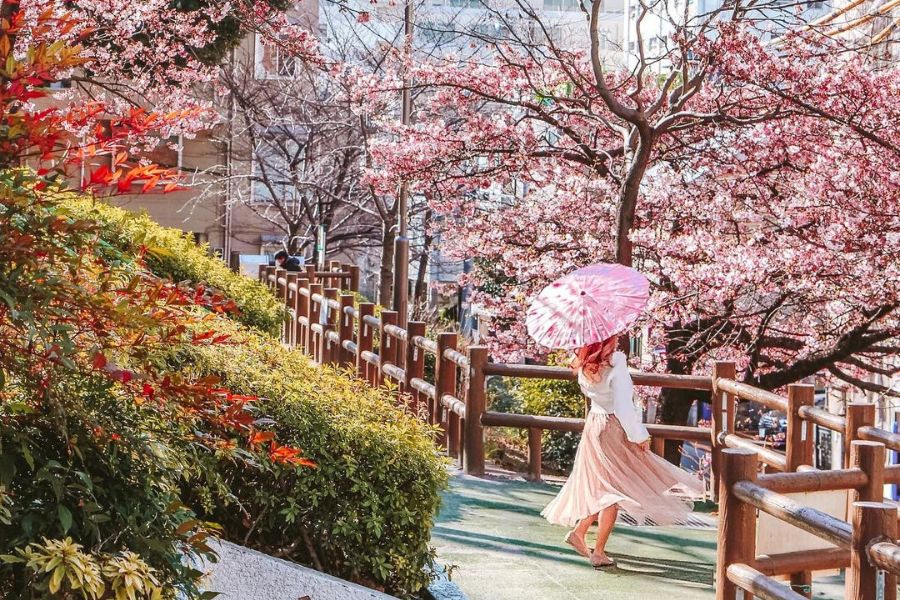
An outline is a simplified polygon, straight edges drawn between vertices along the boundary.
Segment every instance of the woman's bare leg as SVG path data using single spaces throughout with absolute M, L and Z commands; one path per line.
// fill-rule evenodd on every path
M 602 555 L 605 554 L 605 547 L 610 536 L 617 518 L 618 512 L 618 505 L 613 505 L 600 512 L 598 518 L 598 525 L 597 538 L 594 553 Z
M 576 526 L 574 530 L 582 539 L 585 537 L 588 531 L 591 526 L 597 519 L 600 513 L 598 513 L 581 520 Z
M 587 558 L 590 558 L 590 550 L 585 540 L 586 535 L 590 527 L 597 518 L 598 514 L 594 514 L 578 522 L 575 528 L 570 531 L 565 538 L 566 542 L 575 548 L 578 553 Z

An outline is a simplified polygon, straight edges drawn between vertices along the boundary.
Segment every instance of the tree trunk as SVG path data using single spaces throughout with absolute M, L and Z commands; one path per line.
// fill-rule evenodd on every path
M 393 300 L 393 268 L 396 233 L 391 223 L 384 223 L 383 227 L 382 242 L 382 251 L 381 264 L 379 272 L 379 285 L 377 302 L 385 307 L 391 307 Z
M 658 421 L 663 424 L 680 425 L 686 425 L 691 406 L 695 400 L 709 400 L 708 393 L 692 390 L 662 388 L 660 395 L 660 405 L 658 413 Z M 680 356 L 687 339 L 676 334 L 668 333 L 666 345 L 667 355 L 666 368 L 667 372 L 673 374 L 690 374 L 694 365 L 693 360 L 685 359 Z M 682 442 L 675 440 L 667 440 L 665 447 L 665 458 L 676 465 L 680 463 Z M 672 328 L 677 331 L 681 329 L 680 323 L 675 323 Z
M 434 236 L 428 233 L 433 210 L 429 209 L 425 211 L 423 222 L 424 238 L 419 260 L 413 295 L 413 302 L 416 304 L 427 301 L 425 281 L 429 264 L 430 253 L 434 240 Z
M 649 127 L 644 121 L 636 125 L 637 145 L 632 156 L 628 170 L 620 192 L 617 214 L 616 249 L 616 261 L 620 264 L 631 267 L 633 263 L 633 252 L 632 243 L 628 237 L 633 227 L 641 183 L 648 166 L 653 145 L 652 133 Z
M 301 249 L 300 239 L 298 235 L 300 224 L 298 223 L 288 223 L 288 238 L 286 250 L 292 256 L 297 256 Z
M 417 304 L 427 301 L 425 280 L 429 262 L 429 251 L 423 251 L 420 257 L 414 288 L 413 301 Z

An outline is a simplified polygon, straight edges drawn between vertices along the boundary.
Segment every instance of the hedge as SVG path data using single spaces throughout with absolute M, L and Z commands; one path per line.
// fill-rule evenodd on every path
M 179 588 L 168 587 L 167 598 L 176 592 L 194 598 L 193 577 L 172 553 L 171 536 L 185 535 L 178 523 L 218 523 L 223 538 L 401 596 L 412 597 L 431 581 L 435 555 L 429 544 L 430 532 L 447 479 L 444 461 L 434 449 L 434 429 L 395 406 L 392 395 L 332 368 L 317 366 L 300 353 L 283 347 L 272 335 L 279 330 L 284 310 L 264 286 L 230 272 L 221 262 L 206 255 L 189 236 L 121 210 L 65 194 L 63 214 L 101 223 L 101 252 L 110 264 L 128 265 L 149 248 L 148 264 L 158 275 L 217 288 L 235 301 L 241 310 L 236 321 L 220 316 L 196 326 L 231 336 L 227 343 L 156 348 L 146 359 L 159 369 L 186 378 L 217 376 L 232 392 L 260 397 L 254 404 L 261 430 L 273 429 L 280 444 L 300 447 L 316 468 L 276 465 L 264 457 L 238 450 L 244 460 L 236 460 L 234 453 L 214 453 L 197 444 L 163 447 L 152 438 L 167 425 L 148 421 L 130 400 L 105 389 L 79 402 L 109 420 L 109 432 L 100 434 L 73 422 L 72 430 L 85 448 L 83 455 L 66 455 L 66 441 L 61 438 L 40 443 L 41 455 L 14 451 L 19 434 L 38 441 L 42 431 L 2 428 L 4 486 L 0 486 L 0 537 L 20 544 L 46 534 L 58 553 L 69 543 L 95 547 L 97 540 L 108 540 L 108 560 L 126 560 L 117 551 L 136 548 L 167 582 L 178 582 Z M 108 435 L 125 425 L 120 445 L 134 437 L 145 439 L 146 453 L 125 455 L 91 437 Z M 34 463 L 62 469 L 64 476 L 36 477 Z M 29 500 L 34 524 L 25 523 L 16 499 Z M 0 597 L 6 585 L 32 585 L 25 579 L 19 582 L 0 581 Z M 69 384 L 75 390 L 88 383 L 73 376 Z M 24 538 L 12 540 L 12 535 L 26 525 Z M 57 508 L 63 503 L 75 507 L 70 513 Z M 46 592 L 32 588 L 35 599 Z
M 220 420 L 199 415 L 195 408 L 212 406 L 208 399 L 163 383 L 167 377 L 146 359 L 160 342 L 169 347 L 194 341 L 184 329 L 195 322 L 195 310 L 176 293 L 157 296 L 165 288 L 139 268 L 135 256 L 104 243 L 94 223 L 74 218 L 58 204 L 63 195 L 25 169 L 0 171 L 0 328 L 0 597 L 20 600 L 127 598 L 134 600 L 200 598 L 196 583 L 202 574 L 189 567 L 190 559 L 208 553 L 204 540 L 211 530 L 179 501 L 182 483 L 199 477 L 204 465 L 218 466 L 196 439 L 197 430 L 222 424 Z M 242 450 L 259 462 L 269 458 L 265 449 L 249 449 L 245 443 Z
M 290 473 L 281 468 L 257 472 L 226 463 L 219 472 L 231 495 L 218 493 L 219 482 L 210 480 L 204 488 L 191 491 L 198 505 L 205 507 L 205 517 L 222 525 L 226 539 L 322 569 L 337 576 L 408 597 L 430 582 L 435 555 L 429 545 L 430 532 L 447 479 L 444 460 L 437 455 L 433 441 L 435 431 L 414 416 L 396 408 L 390 395 L 334 368 L 315 366 L 306 356 L 238 326 L 219 323 L 219 332 L 231 335 L 231 345 L 182 349 L 171 357 L 173 367 L 194 376 L 216 375 L 233 392 L 257 396 L 260 413 L 275 420 L 278 441 L 302 448 L 305 456 L 315 461 L 318 467 Z
M 240 312 L 236 317 L 240 322 L 270 335 L 279 335 L 285 316 L 284 308 L 265 286 L 254 280 L 233 272 L 221 261 L 209 255 L 206 245 L 198 246 L 190 235 L 177 229 L 163 227 L 144 214 L 135 214 L 74 193 L 65 194 L 64 207 L 71 216 L 95 221 L 103 225 L 103 239 L 118 249 L 137 254 L 143 248 L 147 249 L 148 266 L 158 276 L 197 285 L 202 283 L 221 292 L 235 302 Z

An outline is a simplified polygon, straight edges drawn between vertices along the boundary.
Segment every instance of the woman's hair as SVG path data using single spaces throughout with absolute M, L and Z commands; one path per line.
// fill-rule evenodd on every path
M 610 359 L 612 355 L 616 350 L 618 346 L 618 336 L 614 335 L 606 340 L 587 345 L 576 350 L 573 358 L 570 363 L 570 367 L 577 373 L 580 369 L 588 379 L 596 379 L 601 370 L 607 367 L 611 366 Z

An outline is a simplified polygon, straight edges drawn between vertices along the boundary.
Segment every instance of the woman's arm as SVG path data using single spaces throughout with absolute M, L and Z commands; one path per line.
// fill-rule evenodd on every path
M 646 442 L 650 437 L 648 432 L 641 420 L 633 401 L 633 383 L 627 365 L 625 354 L 616 351 L 611 358 L 613 371 L 610 383 L 615 414 L 623 428 L 629 441 L 639 444 Z

